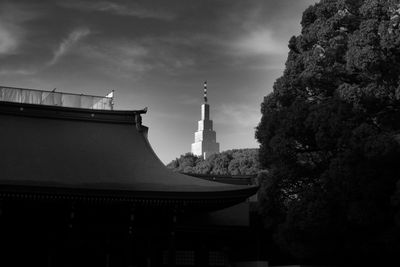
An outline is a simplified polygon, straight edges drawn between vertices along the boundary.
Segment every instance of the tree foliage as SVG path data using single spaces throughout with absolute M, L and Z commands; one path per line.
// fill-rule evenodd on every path
M 250 175 L 257 174 L 259 170 L 258 155 L 258 149 L 232 149 L 234 150 L 229 150 L 219 153 L 213 154 L 205 160 L 201 157 L 189 153 L 182 155 L 168 164 L 167 167 L 177 172 L 201 174 L 218 175 Z
M 271 94 L 265 97 L 261 106 L 262 118 L 256 130 L 256 137 L 260 143 L 260 165 L 271 170 L 261 179 L 261 210 L 268 226 L 272 229 L 279 244 L 300 260 L 341 260 L 346 256 L 355 263 L 393 256 L 400 248 L 400 61 L 400 0 L 322 0 L 303 12 L 301 35 L 290 38 L 288 56 L 284 73 L 275 83 Z

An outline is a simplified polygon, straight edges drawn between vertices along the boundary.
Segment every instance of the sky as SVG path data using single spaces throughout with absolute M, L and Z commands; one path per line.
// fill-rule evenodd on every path
M 259 146 L 254 137 L 255 128 L 261 119 L 260 108 L 263 97 L 270 93 L 275 80 L 282 75 L 288 51 L 287 45 L 290 37 L 300 33 L 300 23 L 302 12 L 318 0 L 120 0 L 116 1 L 70 0 L 43 0 L 39 1 L 23 0 L 0 0 L 0 85 L 7 86 L 48 90 L 55 88 L 61 92 L 101 95 L 107 95 L 111 90 L 115 90 L 115 109 L 134 110 L 148 107 L 148 113 L 143 116 L 143 124 L 149 127 L 149 141 L 160 159 L 166 163 L 190 151 L 200 114 L 200 109 L 203 99 L 203 81 L 208 80 L 208 103 L 221 151 L 238 148 L 255 148 Z

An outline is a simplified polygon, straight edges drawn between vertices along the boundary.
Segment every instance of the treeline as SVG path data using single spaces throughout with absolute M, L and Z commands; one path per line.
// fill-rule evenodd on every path
M 233 149 L 218 153 L 212 155 L 205 160 L 201 157 L 188 153 L 177 158 L 166 166 L 176 172 L 200 174 L 219 175 L 252 175 L 257 174 L 259 170 L 258 149 Z

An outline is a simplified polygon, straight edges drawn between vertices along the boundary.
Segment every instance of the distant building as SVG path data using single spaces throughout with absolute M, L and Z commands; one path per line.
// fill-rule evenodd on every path
M 215 153 L 219 153 L 219 143 L 216 142 L 216 133 L 213 129 L 213 122 L 210 118 L 210 107 L 207 103 L 207 81 L 204 84 L 204 102 L 201 106 L 201 119 L 198 123 L 198 130 L 195 134 L 195 142 L 191 145 L 191 150 L 194 155 L 201 156 L 205 159 L 211 155 Z

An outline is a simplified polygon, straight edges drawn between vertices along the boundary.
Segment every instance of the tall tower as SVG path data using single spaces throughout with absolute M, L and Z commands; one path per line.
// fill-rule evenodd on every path
M 210 118 L 209 109 L 209 104 L 207 104 L 207 80 L 204 83 L 204 102 L 201 106 L 201 119 L 198 123 L 198 129 L 195 133 L 195 142 L 191 145 L 191 150 L 194 155 L 201 156 L 205 159 L 214 153 L 219 153 L 219 143 L 216 142 L 216 133 L 213 129 L 213 122 Z

